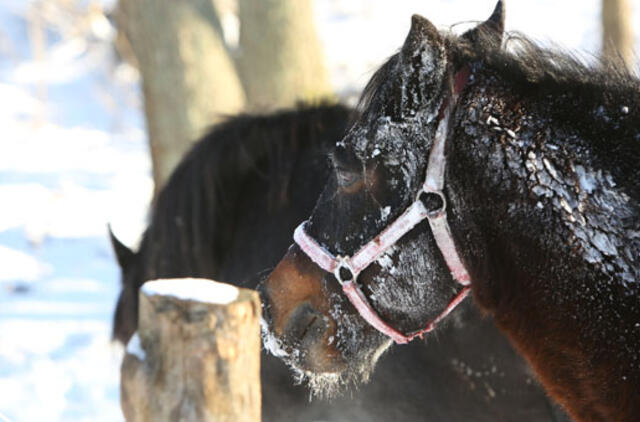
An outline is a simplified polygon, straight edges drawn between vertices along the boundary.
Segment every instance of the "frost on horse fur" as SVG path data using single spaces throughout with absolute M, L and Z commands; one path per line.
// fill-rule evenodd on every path
M 529 362 L 546 389 L 578 420 L 638 420 L 640 416 L 640 326 L 640 152 L 640 81 L 625 71 L 611 66 L 588 67 L 569 54 L 543 49 L 521 36 L 509 37 L 502 46 L 504 8 L 500 1 L 492 18 L 461 36 L 438 32 L 425 18 L 415 17 L 404 47 L 377 71 L 362 98 L 359 118 L 330 156 L 335 170 L 306 225 L 309 235 L 335 256 L 349 256 L 384 230 L 414 199 L 424 176 L 437 129 L 458 74 L 466 68 L 470 72 L 449 126 L 446 155 L 445 192 L 449 222 L 458 249 L 471 275 L 474 302 L 492 318 Z M 295 244 L 263 285 L 268 325 L 284 347 L 300 351 L 290 360 L 297 368 L 314 373 L 354 373 L 351 368 L 374 367 L 376 351 L 387 346 L 390 340 L 363 321 L 342 294 L 333 276 L 318 268 Z M 457 289 L 428 225 L 421 224 L 404 236 L 391 250 L 359 275 L 358 283 L 377 313 L 390 325 L 403 332 L 414 331 L 443 310 Z

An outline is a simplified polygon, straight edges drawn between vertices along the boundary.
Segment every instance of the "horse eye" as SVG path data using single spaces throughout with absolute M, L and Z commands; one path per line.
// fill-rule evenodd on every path
M 345 188 L 349 187 L 355 183 L 360 180 L 360 174 L 356 172 L 345 170 L 337 169 L 337 179 L 340 186 Z

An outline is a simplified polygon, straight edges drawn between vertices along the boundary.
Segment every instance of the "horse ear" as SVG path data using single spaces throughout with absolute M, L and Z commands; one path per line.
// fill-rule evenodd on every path
M 133 260 L 135 256 L 135 253 L 121 242 L 113 233 L 110 225 L 108 225 L 108 230 L 113 249 L 120 267 L 123 269 L 127 268 Z
M 413 58 L 422 53 L 427 53 L 434 48 L 442 45 L 442 40 L 436 27 L 428 20 L 420 15 L 414 14 L 411 19 L 411 27 L 401 51 L 401 55 L 406 63 L 414 63 Z
M 395 109 L 399 113 L 397 117 L 408 117 L 415 116 L 417 111 L 431 103 L 433 92 L 439 87 L 446 69 L 446 53 L 444 41 L 437 29 L 430 21 L 418 15 L 413 15 L 410 30 L 399 54 L 399 65 L 401 69 L 401 82 L 402 86 L 397 97 L 400 101 Z
M 463 34 L 462 37 L 467 39 L 473 43 L 471 44 L 482 43 L 488 43 L 489 47 L 494 48 L 499 48 L 501 44 L 504 33 L 505 21 L 505 5 L 503 0 L 499 0 L 496 5 L 492 14 L 487 20 L 479 25 Z

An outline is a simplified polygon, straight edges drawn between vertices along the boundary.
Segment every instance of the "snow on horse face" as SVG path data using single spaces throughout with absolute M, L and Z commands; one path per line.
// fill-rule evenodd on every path
M 451 62 L 445 39 L 430 22 L 420 16 L 414 16 L 409 34 L 400 52 L 391 58 L 375 75 L 365 91 L 361 116 L 331 154 L 334 172 L 305 228 L 306 233 L 335 256 L 352 254 L 380 233 L 406 210 L 422 187 L 429 154 L 451 87 L 451 75 L 456 65 Z M 343 294 L 333 275 L 320 267 L 295 244 L 264 284 L 266 311 L 273 332 L 293 365 L 311 376 L 315 373 L 334 373 L 343 378 L 365 378 L 382 351 L 390 345 L 390 339 L 377 331 L 360 317 Z M 409 333 L 420 329 L 440 315 L 458 294 L 461 286 L 453 280 L 425 220 L 387 249 L 358 275 L 358 280 L 376 313 L 400 332 Z M 492 18 L 468 34 L 481 32 L 502 36 L 502 9 L 500 4 Z
M 501 1 L 489 20 L 459 37 L 438 32 L 428 20 L 415 16 L 403 48 L 376 73 L 364 94 L 359 118 L 330 155 L 335 169 L 310 218 L 296 230 L 293 246 L 261 287 L 265 304 L 265 339 L 296 369 L 313 381 L 366 379 L 380 354 L 395 340 L 399 344 L 432 330 L 453 309 L 470 286 L 475 303 L 492 318 L 529 362 L 544 386 L 577 420 L 637 420 L 640 416 L 640 267 L 640 143 L 640 81 L 624 71 L 611 67 L 588 67 L 570 55 L 540 48 L 524 37 L 514 37 L 510 50 L 500 48 L 504 26 Z

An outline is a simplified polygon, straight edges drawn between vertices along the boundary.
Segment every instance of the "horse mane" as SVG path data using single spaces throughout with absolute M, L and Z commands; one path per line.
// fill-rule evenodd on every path
M 592 57 L 595 63 L 589 64 L 575 53 L 557 48 L 544 47 L 524 34 L 515 31 L 506 33 L 502 48 L 496 48 L 494 39 L 487 37 L 474 37 L 473 42 L 464 35 L 443 34 L 456 64 L 480 62 L 512 81 L 527 87 L 554 91 L 564 89 L 586 88 L 590 94 L 595 95 L 604 90 L 609 94 L 617 96 L 627 102 L 636 104 L 640 102 L 636 93 L 640 88 L 640 81 L 624 64 L 621 60 Z M 361 94 L 358 104 L 358 109 L 365 110 L 381 87 L 388 78 L 399 58 L 399 52 L 391 56 L 374 74 Z
M 496 45 L 496 39 L 471 31 L 459 36 L 446 32 L 442 34 L 455 68 L 468 63 L 474 70 L 488 74 L 509 84 L 510 89 L 547 103 L 550 115 L 560 121 L 573 123 L 574 129 L 580 132 L 582 138 L 590 140 L 594 148 L 613 165 L 604 166 L 619 171 L 618 178 L 627 188 L 628 194 L 640 200 L 640 169 L 637 165 L 640 155 L 640 81 L 621 61 L 594 57 L 592 63 L 588 63 L 575 53 L 557 48 L 544 47 L 527 36 L 517 32 L 506 33 L 502 45 Z M 366 113 L 379 92 L 386 86 L 385 82 L 392 78 L 399 59 L 399 52 L 387 60 L 372 77 L 360 97 L 357 108 L 360 113 Z
M 501 48 L 496 48 L 495 40 L 485 37 L 475 37 L 472 43 L 467 37 L 450 35 L 446 37 L 450 49 L 453 53 L 454 60 L 457 64 L 480 62 L 499 73 L 503 77 L 526 86 L 550 90 L 580 88 L 589 88 L 592 94 L 603 90 L 621 95 L 628 89 L 636 91 L 640 88 L 640 83 L 633 73 L 628 70 L 621 59 L 606 59 L 594 56 L 589 58 L 594 62 L 589 64 L 584 60 L 586 56 L 556 47 L 544 47 L 524 34 L 515 31 L 506 33 Z M 624 97 L 634 97 L 628 94 Z
M 546 115 L 560 124 L 571 126 L 574 133 L 589 143 L 595 153 L 593 157 L 601 161 L 599 167 L 610 169 L 618 184 L 623 185 L 628 195 L 640 201 L 640 168 L 636 165 L 640 157 L 640 81 L 621 61 L 594 57 L 593 63 L 587 63 L 574 53 L 556 48 L 547 48 L 519 33 L 508 33 L 501 49 L 488 38 L 479 37 L 472 43 L 464 36 L 448 38 L 455 64 L 467 63 L 482 69 L 483 73 L 507 83 L 511 92 L 518 92 L 544 105 Z
M 309 149 L 327 150 L 343 133 L 350 110 L 341 105 L 322 104 L 318 106 L 300 105 L 297 109 L 262 115 L 239 115 L 216 126 L 185 156 L 159 194 L 153 207 L 149 225 L 143 236 L 139 252 L 145 274 L 140 279 L 163 277 L 195 276 L 210 277 L 215 274 L 233 236 L 237 202 L 243 190 L 243 182 L 250 177 L 263 179 L 268 187 L 269 206 L 274 207 L 288 200 L 288 188 L 297 152 Z

